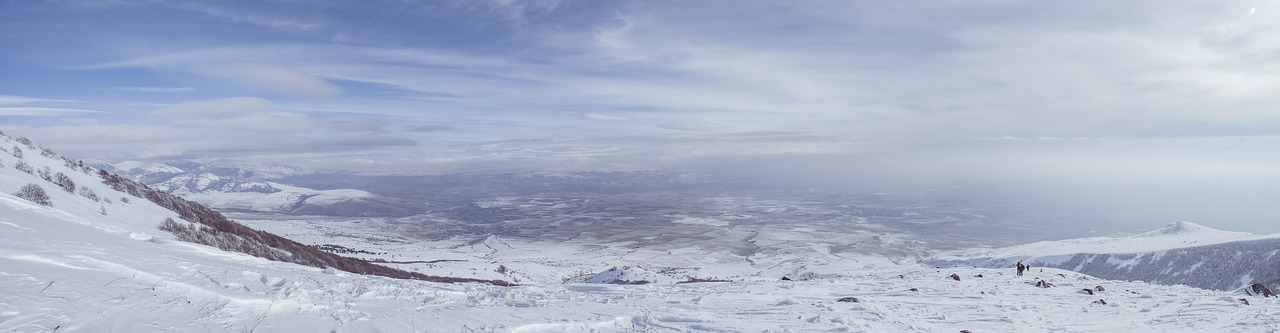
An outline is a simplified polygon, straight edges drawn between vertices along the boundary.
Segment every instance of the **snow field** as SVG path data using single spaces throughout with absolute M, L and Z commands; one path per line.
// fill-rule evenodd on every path
M 454 285 L 360 276 L 268 261 L 236 254 L 210 255 L 211 248 L 168 240 L 162 235 L 139 239 L 125 234 L 112 234 L 72 221 L 50 217 L 49 208 L 17 205 L 23 202 L 6 199 L 0 209 L 3 245 L 0 255 L 0 281 L 6 296 L 0 304 L 0 327 L 3 331 L 116 332 L 143 331 L 255 331 L 578 332 L 757 331 L 943 332 L 964 330 L 986 331 L 1150 332 L 1191 329 L 1197 331 L 1275 331 L 1278 300 L 1250 298 L 1252 305 L 1239 304 L 1236 295 L 1179 286 L 1160 286 L 1137 282 L 1101 281 L 1066 271 L 1047 269 L 1016 278 L 1011 270 L 973 269 L 940 270 L 911 264 L 855 270 L 836 276 L 805 281 L 763 281 L 646 285 L 560 284 L 507 287 L 462 284 Z M 1103 284 L 1108 290 L 1089 296 L 1080 290 Z M 1047 289 L 1030 285 L 1038 277 L 1057 285 Z M 858 303 L 835 302 L 847 296 L 857 297 Z M 945 278 L 954 272 L 962 281 Z M 1108 305 L 1091 303 L 1106 298 Z
M 274 262 L 179 241 L 155 229 L 162 219 L 176 215 L 137 197 L 125 204 L 93 175 L 67 173 L 58 162 L 29 149 L 24 160 L 36 167 L 62 171 L 115 203 L 99 203 L 61 190 L 35 176 L 13 170 L 14 158 L 0 156 L 5 166 L 0 172 L 0 332 L 654 332 L 829 331 L 844 332 L 1091 332 L 1278 332 L 1280 301 L 1187 287 L 1100 280 L 1063 270 L 1047 269 L 1016 278 L 1011 269 L 960 268 L 937 269 L 915 264 L 895 264 L 886 259 L 832 257 L 829 253 L 812 262 L 800 257 L 823 251 L 805 243 L 760 258 L 763 265 L 709 264 L 696 273 L 701 276 L 730 276 L 752 271 L 764 273 L 734 282 L 632 285 L 547 283 L 510 287 L 397 280 Z M 453 268 L 487 270 L 500 263 L 542 274 L 555 274 L 534 267 L 557 267 L 536 261 L 571 254 L 566 260 L 582 260 L 576 245 L 527 243 L 492 236 L 453 250 L 455 255 L 469 259 Z M 696 251 L 670 254 L 597 245 L 601 271 L 614 260 L 641 262 L 665 255 L 661 260 L 699 260 Z M 53 207 L 39 206 L 10 194 L 26 183 L 41 184 L 52 197 Z M 822 273 L 806 281 L 779 281 L 782 272 L 814 271 L 809 263 L 822 263 Z M 1108 290 L 1088 296 L 1081 290 L 1102 284 Z M 1053 289 L 1032 286 L 1036 277 L 1054 283 Z M 842 297 L 856 297 L 858 302 L 837 302 Z M 953 273 L 961 277 L 960 282 L 946 278 Z M 477 256 L 493 261 L 470 261 Z

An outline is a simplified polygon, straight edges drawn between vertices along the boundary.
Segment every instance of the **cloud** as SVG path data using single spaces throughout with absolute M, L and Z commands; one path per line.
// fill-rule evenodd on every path
M 453 129 L 451 126 L 443 125 L 421 125 L 419 126 L 410 126 L 405 129 L 411 132 L 432 132 L 449 131 Z
M 197 127 L 220 128 L 229 131 L 249 130 L 264 133 L 306 133 L 319 130 L 341 133 L 352 132 L 385 132 L 383 121 L 371 119 L 335 119 L 315 112 L 286 110 L 270 100 L 256 97 L 234 97 L 228 98 L 182 102 L 154 111 L 153 114 L 161 117 L 171 124 Z
M 0 116 L 60 116 L 77 115 L 101 113 L 100 111 L 80 109 L 60 108 L 38 107 L 0 107 Z
M 456 0 L 452 1 L 445 1 L 449 7 L 456 9 L 463 9 L 469 11 L 476 11 L 495 16 L 508 22 L 518 25 L 528 24 L 532 20 L 545 19 L 562 6 L 567 0 L 503 0 L 478 2 L 463 0 Z
M 185 2 L 183 3 L 165 3 L 174 7 L 203 13 L 210 16 L 235 22 L 245 23 L 272 28 L 278 28 L 296 30 L 314 30 L 320 27 L 318 24 L 286 19 L 268 13 L 241 11 L 218 7 L 200 3 L 193 3 Z
M 259 156 L 322 153 L 350 154 L 390 147 L 402 147 L 416 145 L 411 139 L 365 132 L 340 132 L 328 131 L 323 128 L 317 130 L 280 132 L 265 126 L 257 127 L 231 122 L 215 121 L 211 124 L 193 125 L 177 125 L 167 122 L 152 124 L 77 124 L 35 127 L 1 124 L 0 129 L 11 134 L 25 136 L 70 156 L 107 160 L 121 160 L 138 159 L 255 158 Z
M 335 17 L 314 21 L 326 31 L 285 36 L 264 28 L 264 37 L 233 42 L 177 43 L 165 48 L 120 51 L 86 69 L 144 68 L 160 73 L 192 73 L 226 79 L 230 87 L 201 87 L 198 98 L 213 98 L 213 92 L 246 86 L 294 97 L 338 96 L 319 105 L 279 97 L 268 107 L 253 113 L 191 118 L 213 125 L 280 133 L 375 130 L 381 125 L 315 117 L 315 110 L 345 117 L 395 120 L 392 132 L 433 132 L 466 125 L 467 131 L 450 133 L 449 140 L 487 141 L 536 137 L 568 139 L 634 137 L 709 134 L 781 130 L 884 150 L 1026 143 L 1046 147 L 1087 138 L 1160 138 L 1266 134 L 1280 118 L 1272 92 L 1280 88 L 1280 63 L 1267 55 L 1280 48 L 1278 11 L 1237 4 L 1192 5 L 1181 1 L 1155 7 L 1142 1 L 1120 1 L 1101 6 L 1049 5 L 996 1 L 783 4 L 768 1 L 644 2 L 499 2 L 364 7 L 370 20 Z M 210 16 L 248 14 L 289 19 L 288 14 L 229 7 Z M 753 146 L 742 142 L 718 150 L 751 153 Z M 421 32 L 380 39 L 375 32 L 409 31 Z M 360 44 L 326 42 L 339 33 Z M 333 10 L 347 11 L 353 8 L 336 4 Z
M 197 123 L 202 121 L 217 118 L 223 118 L 231 116 L 239 116 L 269 112 L 275 109 L 274 103 L 266 99 L 255 97 L 235 97 L 228 98 L 182 102 L 162 109 L 156 112 L 173 120 Z
M 0 105 L 13 105 L 18 104 L 39 103 L 46 102 L 63 103 L 72 102 L 67 100 L 50 99 L 29 97 L 18 96 L 4 95 L 0 95 Z
M 103 113 L 102 111 L 78 108 L 55 107 L 37 106 L 39 105 L 25 106 L 28 104 L 64 104 L 75 103 L 74 101 L 66 100 L 4 95 L 0 95 L 0 116 L 62 116 L 92 114 Z M 22 106 L 10 106 L 12 105 L 24 105 Z
M 595 112 L 589 112 L 585 114 L 584 113 L 584 117 L 591 120 L 604 121 L 627 121 L 631 119 L 626 117 L 621 116 L 604 114 Z
M 213 75 L 228 78 L 257 88 L 288 95 L 307 97 L 330 97 L 337 96 L 342 92 L 342 88 L 316 76 L 300 71 L 280 66 L 261 64 L 238 64 L 223 66 L 209 73 Z
M 380 147 L 413 146 L 418 143 L 414 140 L 398 137 L 374 136 L 360 137 L 329 141 L 322 141 L 318 143 L 318 147 L 331 147 L 354 148 L 358 149 L 363 148 Z
M 129 92 L 163 93 L 186 93 L 195 92 L 196 88 L 186 87 L 115 87 L 110 90 Z

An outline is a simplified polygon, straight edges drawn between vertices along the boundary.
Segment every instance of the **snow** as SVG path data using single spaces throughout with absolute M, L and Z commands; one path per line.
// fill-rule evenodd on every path
M 366 191 L 350 189 L 318 190 L 282 184 L 265 180 L 300 175 L 313 174 L 314 172 L 293 167 L 275 164 L 260 165 L 219 163 L 199 164 L 184 164 L 185 168 L 167 164 L 130 161 L 113 164 L 114 168 L 122 170 L 136 179 L 152 186 L 197 202 L 212 208 L 225 210 L 291 213 L 305 207 L 323 207 L 341 203 L 358 202 L 370 199 L 377 199 L 376 195 Z
M 350 189 L 316 190 L 270 182 L 262 182 L 280 191 L 272 193 L 216 191 L 212 190 L 196 191 L 180 188 L 172 193 L 214 208 L 232 210 L 269 212 L 283 212 L 287 213 L 303 205 L 314 205 L 321 206 L 373 197 L 372 193 L 365 191 Z M 204 187 L 217 180 L 218 176 L 207 174 L 202 174 L 199 179 L 198 187 Z
M 1135 235 L 1118 237 L 1093 237 L 1051 241 L 1043 241 L 995 249 L 981 249 L 957 251 L 936 256 L 940 260 L 988 257 L 1012 258 L 1034 256 L 1042 258 L 1069 255 L 1080 253 L 1138 253 L 1151 252 L 1196 246 L 1219 244 L 1231 242 L 1280 238 L 1280 234 L 1260 235 L 1244 232 L 1221 231 L 1197 224 L 1183 221 L 1172 223 L 1159 229 Z
M 698 217 L 682 216 L 676 216 L 672 222 L 680 224 L 705 225 L 712 226 L 726 226 L 730 224 L 730 222 L 720 220 L 711 218 Z
M 547 283 L 508 287 L 474 284 L 445 284 L 365 276 L 271 261 L 175 240 L 155 227 L 162 219 L 176 215 L 137 197 L 125 204 L 94 175 L 71 173 L 58 162 L 28 150 L 24 160 L 38 168 L 47 166 L 65 173 L 114 203 L 100 203 L 66 192 L 34 176 L 13 170 L 14 157 L 0 156 L 6 166 L 0 170 L 0 320 L 0 332 L 566 332 L 751 331 L 954 332 L 1068 331 L 1075 332 L 1247 331 L 1276 332 L 1280 301 L 1189 287 L 1102 280 L 1064 270 L 1044 269 L 1018 278 L 1008 269 L 968 268 L 936 269 L 913 263 L 893 264 L 886 260 L 842 261 L 843 267 L 828 267 L 831 272 L 806 281 L 781 281 L 774 276 L 709 283 L 626 285 L 575 283 Z M 523 243 L 517 247 L 501 237 L 487 237 L 471 246 L 517 266 L 521 257 L 554 256 L 565 251 L 555 244 Z M 52 197 L 53 207 L 38 206 L 10 194 L 26 183 L 41 184 Z M 729 276 L 728 266 L 709 265 L 701 274 Z M 1108 290 L 1089 296 L 1079 290 L 1103 284 Z M 1036 278 L 1051 281 L 1057 287 L 1041 289 L 1032 285 Z M 786 253 L 774 253 L 771 262 L 791 262 Z M 856 297 L 858 302 L 836 302 L 843 297 Z M 960 282 L 945 278 L 953 273 L 961 277 Z M 646 272 L 619 268 L 627 274 Z M 1251 306 L 1236 300 L 1247 296 Z M 486 268 L 489 263 L 471 263 Z
M 128 161 L 114 164 L 112 165 L 115 167 L 122 170 L 141 170 L 148 173 L 171 173 L 175 174 L 184 172 L 183 170 L 169 165 L 158 163 L 151 163 L 135 161 Z
M 1280 235 L 1257 235 L 1241 232 L 1223 231 L 1188 222 L 1176 222 L 1159 229 L 1135 235 L 1116 237 L 1097 237 L 1039 242 L 1002 248 L 968 250 L 943 253 L 925 260 L 929 264 L 942 267 L 963 266 L 996 267 L 1011 267 L 1017 262 L 1023 262 L 1034 266 L 1062 268 L 1110 279 L 1139 280 L 1163 284 L 1183 284 L 1206 289 L 1231 290 L 1240 286 L 1257 282 L 1272 284 L 1280 280 L 1280 268 L 1272 264 L 1280 258 L 1275 250 L 1280 244 Z

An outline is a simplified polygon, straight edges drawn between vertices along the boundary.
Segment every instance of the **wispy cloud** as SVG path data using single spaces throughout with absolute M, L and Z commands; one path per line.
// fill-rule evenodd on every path
M 190 87 L 113 87 L 115 88 L 110 88 L 111 90 L 127 92 L 163 93 L 188 93 L 195 92 L 197 89 Z
M 56 116 L 79 115 L 101 113 L 101 111 L 78 109 L 60 108 L 38 107 L 0 107 L 0 116 Z
M 238 10 L 215 6 L 207 3 L 187 2 L 164 2 L 167 4 L 179 8 L 193 11 L 205 14 L 214 17 L 240 23 L 245 23 L 272 28 L 278 28 L 302 30 L 313 30 L 319 28 L 318 24 L 305 22 L 273 16 L 264 13 Z
M 6 95 L 0 95 L 0 116 L 63 116 L 102 113 L 101 111 L 77 108 L 57 107 L 43 106 L 46 105 L 63 105 L 74 103 L 74 101 L 66 100 L 29 97 Z
M 40 103 L 66 103 L 72 101 L 64 100 L 52 99 L 29 97 L 5 95 L 0 95 L 0 105 L 13 105 L 17 104 Z
M 314 97 L 331 97 L 342 93 L 342 88 L 323 79 L 302 71 L 280 66 L 260 64 L 235 64 L 220 67 L 210 72 L 211 75 L 225 77 L 255 87 L 273 92 L 297 96 Z
M 1064 138 L 1198 138 L 1231 135 L 1268 135 L 1280 121 L 1273 92 L 1280 88 L 1280 62 L 1270 56 L 1280 45 L 1280 10 L 1273 6 L 1219 3 L 1123 1 L 1094 6 L 1027 3 L 1017 1 L 789 3 L 762 1 L 644 2 L 502 1 L 492 2 L 397 3 L 374 7 L 340 2 L 303 20 L 294 15 L 292 2 L 273 2 L 261 8 L 230 5 L 171 5 L 209 25 L 197 42 L 165 39 L 166 43 L 131 43 L 74 69 L 93 73 L 142 72 L 169 80 L 136 87 L 199 86 L 181 97 L 221 105 L 252 101 L 223 99 L 229 96 L 257 96 L 270 103 L 250 113 L 163 118 L 181 126 L 207 125 L 270 133 L 310 133 L 314 131 L 362 131 L 417 140 L 447 140 L 451 143 L 552 137 L 574 144 L 620 137 L 658 138 L 675 134 L 692 136 L 769 131 L 795 133 L 794 146 L 808 145 L 800 137 L 831 138 L 830 142 L 856 142 L 875 147 L 829 144 L 803 151 L 846 151 L 912 149 L 966 149 L 974 145 L 1077 143 Z M 722 151 L 749 153 L 753 145 L 721 139 Z M 623 139 L 610 154 L 660 153 L 625 144 Z M 233 28 L 260 32 L 235 38 L 207 32 Z M 158 103 L 180 109 L 200 106 L 179 104 L 171 94 Z
M 612 115 L 594 112 L 589 112 L 585 114 L 584 113 L 584 117 L 591 120 L 604 121 L 627 121 L 631 119 L 623 116 Z
M 410 126 L 406 128 L 408 131 L 413 132 L 425 133 L 428 132 L 435 132 L 448 131 L 453 130 L 453 127 L 445 125 L 421 125 L 417 126 Z

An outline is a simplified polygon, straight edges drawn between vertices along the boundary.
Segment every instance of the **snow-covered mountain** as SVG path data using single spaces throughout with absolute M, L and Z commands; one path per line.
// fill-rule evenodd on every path
M 303 215 L 358 216 L 406 216 L 422 212 L 420 205 L 359 190 L 351 189 L 318 190 L 278 183 L 271 180 L 294 176 L 315 174 L 315 172 L 294 167 L 276 164 L 258 165 L 220 163 L 216 162 L 203 164 L 189 162 L 149 163 L 131 161 L 114 164 L 114 169 L 141 182 L 219 210 L 265 212 Z
M 1183 284 L 1206 289 L 1231 290 L 1256 282 L 1274 286 L 1280 285 L 1280 235 L 1257 235 L 1249 233 L 1218 230 L 1190 222 L 1176 222 L 1159 229 L 1135 235 L 1119 237 L 1095 237 L 1054 241 L 1044 241 L 1002 248 L 960 251 L 938 255 L 925 262 L 944 267 L 966 266 L 994 267 L 1012 267 L 1019 261 L 1038 267 L 1054 267 L 1110 279 L 1138 280 L 1161 284 Z
M 156 228 L 162 220 L 181 216 L 155 203 L 116 190 L 90 169 L 76 162 L 42 155 L 24 145 L 25 157 L 14 157 L 13 139 L 0 136 L 0 278 L 0 332 L 636 332 L 741 331 L 956 332 L 1069 331 L 1074 332 L 1273 331 L 1280 326 L 1280 299 L 1176 286 L 1105 280 L 1052 268 L 1017 278 L 1006 269 L 964 268 L 938 270 L 917 264 L 853 265 L 839 273 L 807 280 L 754 279 L 707 283 L 626 285 L 577 283 L 516 286 L 441 283 L 370 276 L 267 260 L 182 241 Z M 41 187 L 46 197 L 32 196 L 21 190 L 28 185 Z M 398 254 L 397 260 L 429 260 L 408 251 Z M 493 237 L 482 243 L 485 248 L 502 248 L 502 240 Z M 640 271 L 622 267 L 612 277 L 629 277 Z M 1035 281 L 1052 282 L 1053 288 L 1035 287 Z

